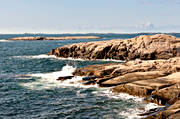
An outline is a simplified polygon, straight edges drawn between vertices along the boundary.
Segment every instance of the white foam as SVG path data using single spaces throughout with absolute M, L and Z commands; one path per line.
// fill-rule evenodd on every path
M 136 102 L 134 103 L 140 104 L 143 109 L 139 109 L 139 106 L 127 109 L 123 111 L 119 111 L 119 116 L 123 116 L 127 118 L 128 119 L 139 119 L 143 117 L 137 115 L 143 113 L 150 109 L 158 107 L 158 105 L 153 103 L 150 103 L 148 104 L 142 101 L 144 99 L 139 97 L 134 96 L 124 93 L 116 94 L 111 91 L 110 92 L 110 88 L 97 88 L 97 85 L 92 85 L 86 86 L 81 83 L 82 77 L 78 76 L 71 78 L 73 79 L 68 79 L 64 81 L 60 81 L 56 80 L 58 77 L 63 76 L 72 76 L 72 73 L 77 69 L 71 66 L 67 65 L 63 67 L 61 71 L 54 72 L 48 73 L 31 74 L 27 76 L 36 77 L 38 77 L 35 81 L 26 83 L 21 83 L 20 85 L 26 88 L 33 90 L 54 89 L 52 88 L 66 88 L 70 86 L 71 87 L 85 88 L 89 88 L 92 87 L 97 89 L 93 92 L 92 93 L 98 96 L 105 96 L 109 98 L 113 98 L 123 100 L 132 100 Z M 81 94 L 80 91 L 77 91 L 77 96 L 79 96 L 83 97 L 87 94 Z
M 111 92 L 113 91 L 107 90 L 99 90 L 101 91 L 93 92 L 93 93 L 98 95 L 102 95 L 106 96 L 110 98 L 120 99 L 125 100 L 133 99 L 135 101 L 141 101 L 144 99 L 136 96 L 133 96 L 126 93 L 118 93 L 118 94 Z M 105 89 L 111 89 L 109 88 L 102 88 Z
M 0 42 L 12 42 L 12 41 L 4 39 L 0 39 Z
M 128 119 L 139 119 L 143 117 L 144 116 L 138 116 L 138 114 L 141 114 L 148 111 L 148 110 L 159 107 L 161 107 L 154 103 L 148 103 L 148 104 L 144 102 L 143 103 L 143 98 L 142 98 L 135 96 L 130 95 L 125 93 L 114 93 L 111 91 L 104 88 L 105 89 L 101 89 L 97 91 L 94 91 L 93 93 L 100 96 L 106 96 L 110 98 L 113 98 L 122 100 L 126 101 L 128 100 L 132 100 L 136 102 L 136 103 L 140 103 L 143 109 L 144 110 L 137 108 L 139 107 L 136 107 L 132 109 L 128 109 L 124 111 L 122 111 L 118 114 L 121 116 L 125 116 Z
M 143 110 L 137 108 L 133 109 L 129 109 L 125 111 L 120 112 L 119 115 L 122 115 L 127 117 L 127 119 L 139 119 L 147 117 L 145 116 L 138 116 L 138 114 L 141 114 L 146 112 L 150 110 L 151 109 L 161 107 L 161 106 L 156 105 L 158 104 L 152 103 L 146 104 L 145 102 L 143 105 L 143 102 L 139 102 L 142 103 L 142 107 L 145 109 Z
M 76 69 L 71 66 L 67 65 L 63 67 L 61 71 L 54 72 L 48 73 L 43 74 L 43 73 L 36 74 L 32 74 L 31 76 L 36 77 L 40 77 L 44 79 L 56 80 L 58 77 L 63 76 L 72 76 L 72 74 L 75 70 Z
M 64 84 L 60 82 L 62 81 L 59 81 L 55 80 L 59 78 L 57 77 L 64 76 L 72 76 L 72 74 L 75 70 L 77 68 L 75 68 L 71 66 L 67 65 L 63 67 L 61 71 L 46 73 L 30 74 L 29 74 L 26 76 L 37 77 L 36 81 L 32 82 L 25 83 L 21 83 L 20 85 L 25 87 L 29 89 L 36 90 L 47 89 L 55 87 L 58 87 L 62 85 L 60 84 Z
M 60 77 L 65 76 L 72 76 L 72 74 L 75 70 L 77 68 L 75 68 L 71 66 L 67 65 L 63 67 L 61 71 L 53 72 L 49 73 L 45 73 L 31 74 L 30 74 L 26 76 L 37 77 L 36 80 L 37 81 L 25 83 L 21 83 L 20 85 L 29 89 L 34 90 L 39 90 L 46 89 L 55 88 L 59 87 L 64 88 L 68 86 L 78 87 L 82 88 L 97 87 L 97 85 L 91 85 L 87 86 L 83 85 L 81 81 L 83 77 L 77 76 L 73 77 L 72 79 L 68 79 L 64 81 L 60 81 L 56 80 Z
M 57 57 L 57 59 L 65 60 L 69 60 L 80 61 L 107 61 L 120 62 L 126 62 L 121 60 L 107 59 L 89 59 L 91 60 L 87 59 L 75 58 L 70 57 L 66 58 L 61 58 Z M 52 56 L 53 56 L 53 55 L 52 54 Z
M 26 59 L 42 59 L 51 58 L 55 58 L 57 57 L 52 55 L 40 54 L 42 55 L 37 55 L 23 56 L 13 56 L 13 58 Z
M 81 61 L 106 61 L 121 62 L 126 62 L 121 60 L 107 59 L 99 59 L 91 60 L 87 59 L 75 58 L 70 57 L 66 58 L 62 58 L 54 56 L 54 55 L 40 54 L 41 55 L 37 55 L 23 56 L 13 56 L 13 58 L 28 59 L 43 59 L 48 58 L 53 59 L 66 60 Z

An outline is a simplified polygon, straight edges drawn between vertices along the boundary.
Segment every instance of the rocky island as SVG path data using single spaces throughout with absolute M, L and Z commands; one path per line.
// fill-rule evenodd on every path
M 149 115 L 145 118 L 150 119 L 179 119 L 180 117 L 180 39 L 173 36 L 168 35 L 164 34 L 157 34 L 155 35 L 146 35 L 124 40 L 120 39 L 116 39 L 108 41 L 103 41 L 83 43 L 68 45 L 54 49 L 48 55 L 54 55 L 60 57 L 67 58 L 67 57 L 87 59 L 93 60 L 96 59 L 108 59 L 125 60 L 125 63 L 112 63 L 97 65 L 92 65 L 84 67 L 78 69 L 74 72 L 74 76 L 85 76 L 82 80 L 83 85 L 92 85 L 97 84 L 101 87 L 111 87 L 111 90 L 116 93 L 127 93 L 136 96 L 145 97 L 144 101 L 152 102 L 165 106 L 162 108 L 152 109 L 145 113 L 139 115 Z M 64 79 L 66 79 L 61 77 L 58 80 Z
M 65 37 L 19 37 L 8 39 L 9 40 L 25 40 L 29 41 L 34 40 L 69 40 L 84 39 L 99 39 L 102 37 L 92 36 L 69 36 Z

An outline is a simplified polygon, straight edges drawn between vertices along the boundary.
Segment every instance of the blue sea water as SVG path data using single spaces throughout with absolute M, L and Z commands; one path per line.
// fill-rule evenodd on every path
M 73 79 L 70 79 L 64 82 L 57 81 L 56 78 L 63 75 L 69 75 L 77 68 L 93 64 L 101 64 L 113 61 L 87 61 L 81 60 L 63 59 L 59 59 L 52 56 L 45 55 L 52 49 L 65 45 L 74 43 L 94 41 L 105 40 L 109 40 L 115 38 L 122 38 L 122 39 L 134 37 L 138 35 L 144 35 L 142 34 L 84 34 L 82 35 L 90 35 L 101 36 L 103 39 L 93 39 L 87 40 L 83 39 L 79 40 L 46 41 L 12 41 L 6 40 L 13 37 L 30 36 L 77 36 L 82 34 L 2 34 L 0 36 L 0 119 L 25 119 L 38 118 L 45 119 L 43 118 L 72 119 L 125 119 L 130 118 L 134 119 L 139 118 L 136 114 L 143 112 L 152 106 L 156 106 L 152 104 L 147 104 L 141 101 L 141 98 L 130 96 L 126 94 L 114 94 L 108 90 L 110 88 L 98 88 L 95 86 L 83 86 L 77 82 L 77 84 L 72 84 L 71 80 L 75 81 L 81 79 L 81 77 L 77 77 Z M 180 34 L 170 34 L 180 38 Z

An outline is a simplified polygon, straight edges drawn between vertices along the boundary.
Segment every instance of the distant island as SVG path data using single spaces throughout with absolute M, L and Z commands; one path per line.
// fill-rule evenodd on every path
M 21 37 L 11 38 L 7 40 L 25 40 L 29 41 L 34 40 L 69 40 L 84 39 L 99 39 L 102 37 L 94 36 L 68 36 L 64 37 Z

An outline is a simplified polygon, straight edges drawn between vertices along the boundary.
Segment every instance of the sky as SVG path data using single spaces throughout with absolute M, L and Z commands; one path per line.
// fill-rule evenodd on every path
M 180 32 L 180 0 L 0 0 L 0 33 L 120 33 L 143 32 Z

